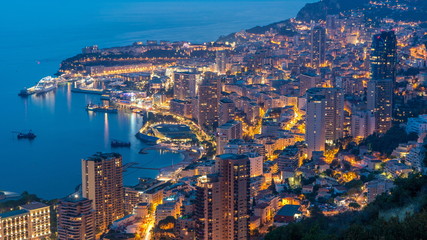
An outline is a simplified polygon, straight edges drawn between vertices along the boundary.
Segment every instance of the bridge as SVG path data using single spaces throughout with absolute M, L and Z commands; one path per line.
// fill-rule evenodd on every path
M 155 170 L 159 171 L 162 169 L 160 168 L 153 168 L 145 167 L 135 166 L 139 164 L 140 163 L 135 162 L 131 162 L 129 163 L 128 163 L 122 166 L 123 171 L 125 171 L 129 168 L 137 169 L 150 170 Z

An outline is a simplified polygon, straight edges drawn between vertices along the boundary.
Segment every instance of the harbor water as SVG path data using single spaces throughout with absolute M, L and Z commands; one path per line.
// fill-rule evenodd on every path
M 157 40 L 187 40 L 193 42 L 213 41 L 222 35 L 259 25 L 263 25 L 292 17 L 309 0 L 239 1 L 180 0 L 134 1 L 107 0 L 103 1 L 67 1 L 42 0 L 29 2 L 9 1 L 2 4 L 3 12 L 0 16 L 0 20 L 3 24 L 0 33 L 0 82 L 2 87 L 0 97 L 1 108 L 0 119 L 0 191 L 22 192 L 28 191 L 46 199 L 63 197 L 73 192 L 75 187 L 81 182 L 81 159 L 98 152 L 111 152 L 110 141 L 114 139 L 131 142 L 131 148 L 113 149 L 122 154 L 124 163 L 136 162 L 142 167 L 160 168 L 180 161 L 182 156 L 175 153 L 151 150 L 146 154 L 137 154 L 144 145 L 133 136 L 142 125 L 143 118 L 131 113 L 108 114 L 102 113 L 89 114 L 85 109 L 86 104 L 99 102 L 99 96 L 75 93 L 71 93 L 70 86 L 61 86 L 57 90 L 41 96 L 32 96 L 24 98 L 16 96 L 21 88 L 34 85 L 42 77 L 54 74 L 59 67 L 61 60 L 79 53 L 82 47 L 97 44 L 100 48 L 131 44 L 136 41 Z M 159 173 L 154 170 L 131 169 L 124 173 L 125 185 L 137 184 L 137 177 L 154 177 Z M 32 130 L 37 136 L 34 140 L 18 139 L 15 131 L 27 131 Z

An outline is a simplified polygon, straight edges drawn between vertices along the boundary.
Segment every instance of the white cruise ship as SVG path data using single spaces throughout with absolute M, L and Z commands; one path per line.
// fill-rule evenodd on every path
M 34 88 L 34 93 L 38 94 L 42 94 L 53 90 L 57 88 L 57 79 L 49 76 L 48 76 L 41 79 Z

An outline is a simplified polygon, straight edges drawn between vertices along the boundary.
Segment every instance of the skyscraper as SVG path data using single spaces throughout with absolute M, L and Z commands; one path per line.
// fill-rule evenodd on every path
M 371 64 L 371 79 L 374 80 L 391 79 L 395 81 L 396 74 L 397 54 L 397 40 L 394 31 L 390 31 L 388 32 L 384 31 L 379 34 L 373 36 L 372 42 L 371 57 L 370 56 Z
M 367 102 L 368 110 L 374 113 L 375 121 L 375 132 L 384 133 L 392 127 L 393 101 L 393 91 L 396 75 L 397 53 L 397 40 L 394 31 L 390 31 L 374 35 L 372 43 L 371 60 L 371 79 L 368 83 L 367 92 Z
M 219 125 L 222 125 L 233 119 L 235 115 L 236 111 L 236 106 L 234 102 L 230 99 L 228 98 L 224 98 L 219 101 Z
M 197 96 L 197 86 L 200 76 L 198 73 L 188 72 L 178 72 L 174 74 L 174 98 L 177 99 L 181 100 L 185 100 L 188 98 L 193 98 Z
M 101 231 L 105 231 L 112 222 L 124 216 L 124 196 L 122 174 L 122 156 L 117 153 L 97 153 L 97 154 L 82 160 L 82 187 L 83 197 L 92 200 L 92 207 L 95 212 L 95 220 L 96 228 Z
M 197 121 L 200 126 L 211 127 L 217 128 L 218 124 L 218 118 L 219 96 L 219 81 L 218 77 L 212 73 L 207 73 L 204 78 L 202 83 L 199 87 L 197 102 L 197 108 L 195 112 Z
M 307 99 L 306 127 L 306 134 L 305 139 L 307 144 L 308 150 L 308 157 L 311 158 L 313 151 L 325 151 L 325 141 L 326 143 L 325 134 L 325 96 L 317 95 Z
M 314 151 L 323 151 L 325 143 L 329 144 L 333 144 L 334 141 L 343 137 L 344 119 L 344 96 L 341 88 L 312 88 L 307 91 L 307 111 L 306 136 L 309 152 Z
M 94 240 L 95 238 L 95 214 L 92 208 L 92 201 L 78 195 L 76 196 L 72 196 L 62 199 L 61 200 L 58 207 L 58 239 L 61 240 L 81 240 L 79 239 Z
M 393 102 L 392 104 L 393 94 L 393 79 L 383 79 L 375 80 L 373 79 L 368 82 L 367 91 L 367 105 L 368 109 L 373 113 L 374 117 L 374 131 L 381 133 L 385 133 L 391 128 L 392 124 Z
M 195 213 L 196 217 L 196 240 L 220 240 L 224 239 L 233 240 L 245 240 L 249 239 L 249 211 L 250 189 L 250 161 L 248 157 L 243 155 L 229 154 L 224 154 L 216 157 L 216 162 L 217 174 L 200 177 L 197 186 L 197 200 Z
M 325 63 L 326 59 L 326 32 L 324 28 L 320 26 L 316 26 L 312 29 L 311 34 L 311 66 L 314 68 L 318 68 Z
M 227 70 L 227 52 L 225 51 L 217 51 L 216 54 L 215 63 L 216 61 L 216 69 L 219 74 L 225 74 Z

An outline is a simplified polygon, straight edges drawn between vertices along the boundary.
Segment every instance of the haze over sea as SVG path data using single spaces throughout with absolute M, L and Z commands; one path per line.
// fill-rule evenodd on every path
M 157 40 L 184 40 L 194 42 L 214 41 L 220 36 L 259 25 L 263 25 L 293 17 L 304 4 L 314 0 L 289 0 L 261 1 L 257 0 L 243 1 L 224 0 L 220 1 L 200 0 L 158 0 L 154 1 L 118 0 L 77 0 L 71 1 L 42 0 L 38 1 L 10 1 L 2 4 L 0 40 L 0 80 L 1 86 L 0 101 L 1 105 L 0 132 L 0 191 L 22 192 L 26 190 L 47 199 L 63 197 L 73 192 L 75 187 L 81 182 L 81 159 L 99 151 L 110 152 L 109 141 L 113 138 L 132 142 L 132 148 L 115 150 L 123 155 L 123 162 L 138 162 L 140 166 L 161 167 L 170 165 L 173 158 L 176 163 L 182 158 L 179 154 L 151 151 L 143 156 L 137 153 L 144 146 L 135 139 L 134 135 L 142 125 L 142 119 L 136 115 L 120 113 L 116 115 L 97 114 L 89 115 L 83 108 L 90 102 L 98 102 L 100 97 L 82 94 L 72 94 L 67 87 L 62 87 L 44 96 L 32 96 L 26 99 L 18 97 L 17 93 L 24 87 L 33 85 L 41 78 L 55 73 L 63 59 L 78 54 L 84 46 L 98 44 L 101 48 L 131 44 L 136 41 Z M 137 177 L 155 177 L 158 172 L 147 170 L 133 170 L 124 173 L 125 184 L 132 185 L 137 183 Z M 29 130 L 30 128 L 38 135 L 34 141 L 17 140 L 15 131 Z

